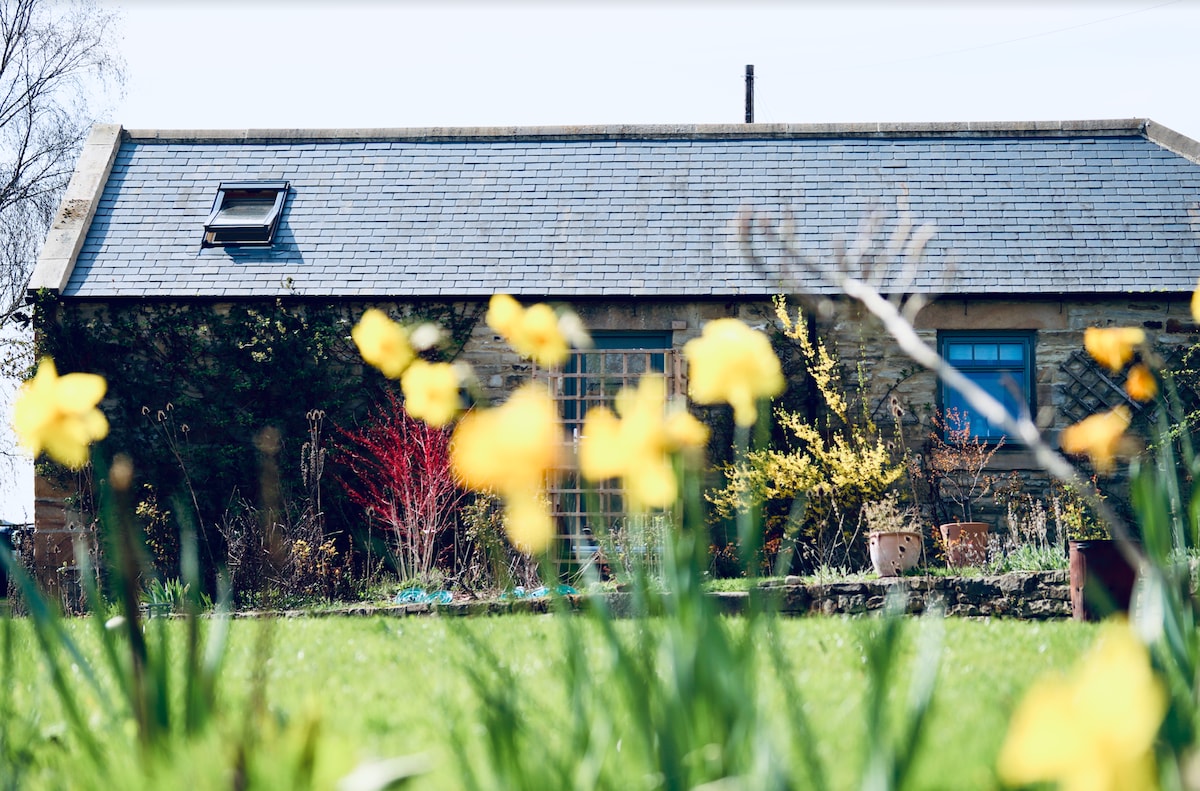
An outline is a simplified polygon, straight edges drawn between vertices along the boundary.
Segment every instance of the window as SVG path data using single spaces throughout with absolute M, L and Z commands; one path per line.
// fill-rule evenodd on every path
M 205 223 L 202 247 L 249 246 L 268 246 L 272 244 L 289 186 L 285 181 L 265 182 L 224 182 L 220 186 L 211 211 Z
M 939 335 L 940 352 L 947 361 L 1003 404 L 1014 418 L 1033 410 L 1033 359 L 1034 337 L 1033 332 L 1011 333 L 946 333 Z M 980 416 L 973 416 L 965 401 L 959 393 L 941 383 L 940 401 L 943 411 L 957 410 L 970 423 L 971 435 L 996 442 L 1005 435 L 1004 431 Z
M 667 332 L 592 332 L 593 349 L 575 351 L 562 372 L 561 397 L 563 404 L 562 414 L 570 431 L 580 427 L 588 407 L 595 403 L 610 404 L 619 389 L 626 386 L 635 386 L 638 378 L 645 373 L 666 373 L 666 360 L 671 354 L 671 334 Z
M 620 388 L 636 386 L 641 375 L 658 372 L 666 378 L 668 397 L 681 396 L 686 392 L 681 355 L 673 349 L 671 332 L 611 332 L 597 331 L 592 333 L 593 348 L 575 351 L 563 369 L 549 371 L 548 375 L 572 444 L 579 440 L 584 419 L 589 408 L 599 405 L 610 406 Z M 565 555 L 559 559 L 568 565 L 583 565 L 594 561 L 598 547 L 598 534 L 604 530 L 621 530 L 632 527 L 625 523 L 621 491 L 616 481 L 586 486 L 575 471 L 566 471 L 548 493 Z

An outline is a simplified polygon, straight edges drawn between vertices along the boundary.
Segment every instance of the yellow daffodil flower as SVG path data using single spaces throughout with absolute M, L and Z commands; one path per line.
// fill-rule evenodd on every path
M 408 414 L 434 427 L 444 426 L 454 419 L 460 409 L 459 376 L 453 365 L 444 362 L 432 363 L 416 359 L 401 376 L 401 385 L 405 400 L 405 409 Z
M 1167 693 L 1150 665 L 1148 652 L 1125 621 L 1113 621 L 1104 627 L 1097 643 L 1070 678 L 1050 677 L 1034 683 L 1014 713 L 998 762 L 999 775 L 1007 783 L 1021 785 L 1055 780 L 1064 791 L 1114 791 L 1157 788 L 1153 743 L 1167 709 Z
M 1198 284 L 1197 288 L 1194 292 L 1190 304 L 1192 317 L 1196 323 L 1200 324 L 1200 284 Z
M 511 538 L 529 552 L 542 552 L 547 546 L 554 530 L 545 531 L 545 520 L 532 518 L 531 499 L 539 502 L 548 478 L 560 465 L 562 450 L 562 431 L 553 399 L 544 388 L 528 384 L 515 391 L 507 402 L 499 407 L 470 412 L 458 423 L 451 442 L 451 463 L 456 477 L 465 487 L 479 491 L 494 491 L 504 498 L 511 518 L 520 520 L 505 522 Z M 543 544 L 534 539 L 544 537 Z
M 1145 333 L 1141 328 L 1086 328 L 1084 336 L 1085 348 L 1092 358 L 1113 372 L 1119 372 L 1133 356 L 1137 346 L 1145 342 Z
M 88 462 L 88 448 L 91 443 L 104 438 L 109 430 L 107 419 L 97 407 L 106 392 L 106 382 L 102 376 L 86 373 L 72 373 L 59 377 L 54 362 L 49 358 L 42 358 L 34 378 L 22 384 L 13 407 L 12 424 L 20 443 L 36 457 L 43 451 L 56 461 L 73 469 L 80 469 Z
M 544 303 L 538 303 L 526 309 L 519 326 L 509 341 L 518 353 L 546 367 L 561 365 L 569 358 L 569 345 L 560 330 L 558 317 L 553 308 Z
M 487 324 L 505 339 L 517 353 L 546 367 L 561 365 L 569 358 L 570 346 L 560 326 L 560 318 L 550 305 L 541 302 L 525 308 L 509 295 L 497 294 L 491 298 L 486 319 Z
M 727 318 L 711 321 L 705 326 L 700 337 L 686 342 L 683 351 L 689 365 L 689 391 L 692 399 L 701 404 L 729 403 L 733 408 L 735 422 L 742 427 L 752 425 L 757 418 L 756 400 L 761 397 L 773 397 L 784 391 L 785 383 L 778 360 L 765 333 L 752 329 L 738 319 Z
M 1113 462 L 1120 448 L 1124 434 L 1131 422 L 1131 414 L 1129 408 L 1121 405 L 1108 412 L 1093 415 L 1063 430 L 1059 440 L 1062 451 L 1070 455 L 1087 454 L 1097 470 L 1105 474 L 1112 469 Z
M 1148 402 L 1154 399 L 1158 392 L 1157 380 L 1146 364 L 1140 363 L 1133 366 L 1129 371 L 1125 385 L 1126 392 L 1133 399 L 1142 402 Z
M 512 336 L 519 325 L 524 313 L 524 308 L 514 298 L 507 294 L 494 294 L 489 301 L 489 309 L 486 315 L 485 320 L 489 327 L 506 339 Z
M 596 406 L 589 409 L 585 416 L 579 450 L 579 462 L 581 473 L 590 481 L 601 481 L 618 477 L 623 474 L 626 466 L 626 450 L 622 442 L 621 421 L 607 406 Z
M 539 490 L 526 492 L 515 491 L 507 493 L 505 500 L 504 522 L 507 535 L 515 548 L 527 554 L 542 554 L 550 545 L 555 534 L 553 518 L 547 510 L 544 493 Z
M 589 410 L 585 418 L 580 449 L 580 470 L 586 479 L 596 482 L 620 476 L 630 510 L 639 511 L 654 507 L 667 507 L 676 500 L 677 482 L 669 455 L 682 450 L 702 450 L 708 439 L 708 429 L 683 409 L 668 412 L 665 380 L 659 375 L 642 377 L 637 388 L 623 388 L 614 400 L 619 417 L 606 407 L 595 407 Z
M 371 308 L 364 312 L 359 321 L 351 331 L 351 335 L 363 359 L 390 379 L 399 379 L 415 357 L 405 328 L 392 320 L 382 310 Z

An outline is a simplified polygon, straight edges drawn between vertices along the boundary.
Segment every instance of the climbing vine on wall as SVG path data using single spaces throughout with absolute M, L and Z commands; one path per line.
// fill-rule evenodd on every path
M 124 452 L 133 457 L 139 481 L 178 513 L 184 512 L 199 525 L 205 559 L 218 564 L 223 552 L 218 525 L 238 503 L 255 501 L 259 486 L 254 437 L 268 425 L 278 430 L 283 444 L 279 459 L 285 496 L 306 496 L 301 476 L 301 449 L 308 436 L 307 412 L 321 408 L 331 423 L 349 427 L 379 399 L 388 383 L 372 369 L 364 369 L 348 335 L 364 306 L 288 301 L 237 302 L 220 305 L 131 301 L 99 305 L 56 301 L 44 295 L 38 302 L 38 353 L 53 356 L 62 372 L 84 370 L 104 375 L 110 388 L 102 405 L 112 427 L 103 449 L 106 454 Z M 481 313 L 480 305 L 425 303 L 392 311 L 409 322 L 428 320 L 445 328 L 445 340 L 430 356 L 451 359 L 460 353 Z M 358 514 L 330 485 L 324 505 L 330 531 L 354 530 Z M 73 479 L 60 473 L 60 482 L 70 488 Z

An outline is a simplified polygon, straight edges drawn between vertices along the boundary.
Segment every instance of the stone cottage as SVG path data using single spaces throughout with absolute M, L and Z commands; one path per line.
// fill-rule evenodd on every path
M 822 273 L 871 212 L 882 211 L 884 240 L 895 226 L 898 205 L 937 228 L 917 273 L 877 272 L 882 291 L 922 292 L 938 298 L 918 315 L 917 327 L 976 379 L 1017 407 L 1028 407 L 1053 431 L 1121 396 L 1075 356 L 1086 325 L 1129 324 L 1145 327 L 1163 347 L 1177 348 L 1194 338 L 1187 301 L 1200 276 L 1200 144 L 1146 119 L 1091 122 L 801 125 L 773 124 L 527 128 L 172 131 L 96 126 L 82 156 L 29 288 L 46 309 L 40 332 L 52 334 L 61 317 L 119 304 L 222 306 L 262 303 L 337 305 L 353 316 L 367 305 L 400 306 L 436 302 L 471 310 L 496 292 L 573 303 L 606 354 L 578 361 L 558 387 L 569 419 L 579 419 L 593 376 L 664 369 L 682 389 L 676 352 L 711 318 L 734 315 L 760 325 L 770 319 L 770 296 L 787 291 L 837 297 Z M 928 374 L 902 374 L 909 365 L 873 325 L 837 310 L 820 328 L 849 355 L 866 357 L 876 398 L 893 393 L 912 407 L 956 403 Z M 495 397 L 528 372 L 479 321 L 468 331 L 462 351 Z M 35 512 L 39 528 L 60 527 L 66 517 L 54 492 L 42 487 Z M 1009 446 L 994 461 L 1001 469 L 1028 465 L 1022 449 Z M 777 232 L 813 262 L 801 268 L 788 250 L 763 241 Z M 994 428 L 979 424 L 973 430 L 990 438 Z

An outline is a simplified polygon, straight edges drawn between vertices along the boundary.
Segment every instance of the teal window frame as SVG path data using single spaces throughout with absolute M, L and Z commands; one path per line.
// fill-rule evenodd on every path
M 1004 404 L 1013 418 L 1035 413 L 1035 361 L 1036 333 L 1032 331 L 941 331 L 938 336 L 938 352 L 953 366 Z M 939 382 L 938 405 L 943 414 L 955 408 L 965 415 L 973 435 L 990 443 L 1013 439 L 981 417 L 972 415 L 962 396 L 943 382 Z

